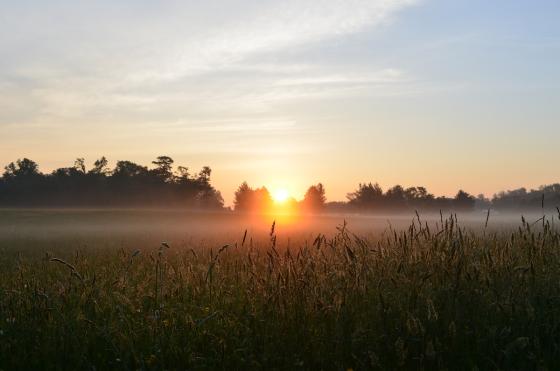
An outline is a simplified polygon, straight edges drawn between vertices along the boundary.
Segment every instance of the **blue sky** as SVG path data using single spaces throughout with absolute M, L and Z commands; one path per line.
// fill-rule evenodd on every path
M 329 0 L 321 1 L 83 1 L 0 1 L 0 159 L 4 164 L 24 155 L 37 160 L 44 171 L 71 164 L 76 156 L 92 161 L 104 154 L 111 160 L 126 159 L 146 163 L 161 153 L 172 156 L 177 162 L 195 168 L 208 164 L 215 170 L 214 183 L 229 201 L 236 186 L 245 180 L 256 186 L 283 187 L 300 197 L 308 184 L 323 181 L 330 200 L 341 199 L 361 181 L 377 181 L 385 187 L 398 183 L 405 186 L 424 185 L 437 194 L 453 194 L 460 186 L 472 193 L 487 193 L 522 186 L 532 187 L 560 180 L 560 172 L 555 164 L 560 128 L 560 27 L 558 23 L 560 4 L 556 1 Z

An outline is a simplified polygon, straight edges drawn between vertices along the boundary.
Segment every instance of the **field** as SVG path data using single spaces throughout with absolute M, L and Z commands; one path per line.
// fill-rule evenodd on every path
M 271 369 L 286 370 L 309 369 L 341 370 L 432 369 L 466 370 L 481 369 L 560 369 L 560 234 L 557 216 L 517 218 L 499 221 L 482 215 L 466 217 L 446 216 L 383 218 L 342 217 L 252 218 L 226 214 L 192 214 L 176 211 L 60 210 L 0 210 L 0 369 L 125 369 Z

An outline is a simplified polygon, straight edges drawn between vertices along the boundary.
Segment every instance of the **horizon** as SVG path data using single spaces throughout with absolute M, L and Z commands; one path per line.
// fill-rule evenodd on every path
M 247 182 L 251 187 L 256 188 L 264 187 L 273 193 L 278 191 L 287 192 L 289 197 L 298 201 L 302 200 L 305 192 L 310 186 L 318 183 L 322 183 L 326 189 L 327 202 L 346 202 L 348 193 L 356 189 L 359 184 L 364 184 L 368 183 L 379 184 L 384 191 L 394 186 L 399 185 L 404 188 L 424 186 L 437 197 L 454 197 L 459 190 L 463 190 L 472 195 L 477 197 L 481 194 L 486 198 L 491 199 L 501 192 L 506 192 L 524 188 L 528 191 L 533 190 L 538 190 L 542 187 L 560 183 L 560 177 L 548 183 L 536 184 L 529 186 L 525 184 L 521 184 L 518 186 L 507 186 L 502 189 L 498 189 L 491 193 L 479 193 L 472 192 L 459 184 L 456 189 L 445 193 L 437 193 L 430 188 L 422 184 L 402 184 L 398 183 L 390 184 L 384 184 L 374 179 L 364 179 L 356 183 L 348 184 L 349 188 L 345 191 L 343 189 L 340 198 L 336 199 L 331 198 L 328 184 L 320 180 L 305 184 L 302 182 L 299 187 L 294 187 L 291 183 L 278 181 L 271 186 L 267 184 L 263 184 L 251 183 L 241 178 L 230 194 L 224 193 L 214 179 L 219 177 L 215 168 L 210 164 L 201 165 L 200 167 L 194 167 L 187 164 L 175 162 L 176 166 L 186 166 L 191 170 L 197 171 L 204 166 L 209 166 L 212 170 L 211 182 L 222 195 L 224 199 L 224 206 L 229 207 L 233 206 L 233 202 L 235 191 L 243 182 Z M 67 161 L 56 161 L 61 166 L 46 169 L 38 163 L 40 172 L 47 175 L 60 168 L 73 167 L 74 160 Z M 152 163 L 153 159 L 145 163 L 137 162 L 129 159 L 126 161 L 131 161 L 143 166 L 153 167 Z M 112 161 L 108 158 L 108 166 L 113 169 L 117 161 L 126 160 L 122 159 Z M 85 158 L 89 170 L 95 159 L 89 161 Z M 19 159 L 29 158 L 25 156 L 20 156 L 9 162 L 14 162 Z M 0 165 L 3 169 L 6 164 Z
M 378 182 L 384 189 L 400 183 L 404 187 L 423 185 L 436 195 L 453 196 L 459 189 L 489 197 L 498 192 L 523 187 L 530 189 L 560 181 L 560 172 L 550 165 L 560 128 L 559 98 L 560 26 L 557 21 L 560 3 L 545 0 L 537 4 L 518 1 L 421 1 L 409 0 L 344 2 L 331 0 L 320 4 L 314 1 L 294 2 L 211 1 L 203 4 L 170 2 L 77 3 L 66 1 L 5 3 L 0 18 L 0 47 L 3 57 L 0 62 L 0 159 L 3 165 L 25 156 L 39 163 L 44 173 L 72 164 L 73 158 L 85 157 L 88 164 L 105 155 L 113 166 L 118 158 L 146 164 L 162 153 L 195 170 L 207 164 L 213 169 L 213 183 L 230 206 L 236 189 L 242 181 L 272 190 L 283 189 L 300 200 L 309 184 L 325 183 L 328 201 L 345 200 L 346 193 L 362 182 Z
M 72 166 L 59 168 L 49 172 L 41 171 L 40 165 L 31 159 L 23 158 L 6 165 L 0 179 L 0 206 L 59 206 L 64 205 L 74 207 L 111 206 L 130 207 L 147 206 L 195 209 L 249 211 L 270 214 L 295 216 L 301 212 L 324 213 L 355 212 L 378 213 L 392 210 L 398 212 L 417 210 L 442 211 L 459 210 L 465 212 L 495 209 L 501 211 L 545 210 L 550 209 L 560 214 L 560 183 L 545 184 L 535 188 L 506 189 L 489 196 L 483 194 L 473 195 L 460 188 L 451 196 L 433 193 L 422 185 L 410 186 L 398 184 L 386 188 L 374 181 L 361 182 L 352 190 L 347 190 L 345 200 L 329 200 L 323 182 L 308 185 L 302 198 L 283 187 L 272 188 L 241 182 L 234 193 L 232 203 L 226 202 L 220 189 L 212 183 L 212 170 L 208 165 L 198 170 L 178 164 L 169 156 L 159 156 L 148 165 L 135 163 L 128 160 L 119 160 L 113 168 L 103 156 L 89 166 L 83 158 L 77 158 Z

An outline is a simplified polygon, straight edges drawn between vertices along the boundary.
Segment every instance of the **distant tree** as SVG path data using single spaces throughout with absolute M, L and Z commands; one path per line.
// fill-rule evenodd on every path
M 557 206 L 560 206 L 560 184 L 557 183 L 553 184 L 544 186 L 540 186 L 539 189 L 534 192 L 534 196 L 537 196 L 537 200 L 540 192 L 541 200 L 541 208 L 550 209 L 556 209 Z M 534 201 L 531 202 L 534 204 Z
M 527 190 L 526 188 L 521 188 L 498 193 L 491 199 L 492 207 L 498 210 L 512 211 L 519 210 L 530 210 L 535 211 L 543 209 L 552 210 L 556 210 L 556 206 L 560 206 L 560 184 L 557 183 L 553 184 L 540 186 L 538 189 Z
M 490 208 L 491 208 L 491 203 L 490 199 L 487 198 L 483 195 L 485 194 L 480 194 L 476 197 L 475 202 L 475 209 L 486 210 Z
M 448 210 L 450 210 L 454 208 L 454 199 L 448 197 L 442 196 L 437 196 L 433 201 L 432 208 L 435 210 L 443 211 Z
M 236 191 L 234 197 L 234 207 L 236 211 L 250 211 L 252 212 L 268 210 L 272 204 L 272 198 L 266 187 L 264 187 L 253 189 L 245 182 L 243 182 Z
M 32 177 L 40 175 L 38 168 L 38 164 L 30 159 L 25 158 L 23 159 L 17 159 L 16 163 L 12 162 L 5 167 L 5 171 L 2 176 L 6 179 Z
M 402 186 L 396 185 L 391 188 L 385 193 L 386 203 L 387 207 L 391 209 L 398 210 L 402 210 L 407 206 L 406 199 L 406 195 L 405 191 Z
M 410 187 L 404 190 L 406 202 L 408 206 L 417 210 L 420 210 L 433 208 L 434 195 L 429 193 L 425 187 L 420 186 L 416 187 Z
M 152 163 L 156 166 L 151 170 L 144 166 L 128 161 L 118 161 L 111 172 L 108 167 L 108 161 L 104 156 L 96 161 L 88 172 L 83 158 L 76 159 L 73 166 L 60 168 L 47 175 L 40 173 L 38 164 L 27 158 L 19 159 L 6 165 L 0 180 L 0 206 L 81 206 L 85 205 L 128 206 L 148 205 L 157 206 L 223 208 L 223 197 L 211 184 L 211 168 L 206 166 L 192 176 L 186 166 L 177 166 L 177 172 L 173 171 L 174 160 L 167 156 L 160 156 Z M 332 202 L 325 206 L 325 187 L 320 183 L 309 188 L 300 204 L 292 199 L 283 205 L 301 206 L 311 210 L 324 209 L 335 212 L 362 210 L 372 212 L 394 209 L 441 210 L 457 210 L 466 211 L 476 209 L 516 210 L 553 211 L 560 203 L 560 184 L 556 183 L 529 190 L 522 188 L 496 193 L 491 200 L 481 195 L 476 198 L 461 189 L 454 198 L 436 197 L 421 186 L 404 188 L 398 184 L 384 192 L 378 184 L 360 183 L 357 190 L 347 194 L 348 202 Z M 236 190 L 234 204 L 236 210 L 255 211 L 272 211 L 272 197 L 265 187 L 253 189 L 245 182 Z
M 204 166 L 198 175 L 197 182 L 201 185 L 208 185 L 210 182 L 210 178 L 212 171 L 210 167 L 206 166 Z
M 429 198 L 433 198 L 433 195 L 430 195 L 427 191 L 425 187 L 424 187 L 418 186 L 420 187 L 410 187 L 404 190 L 404 196 L 407 201 L 412 201 L 425 199 Z
M 104 156 L 94 162 L 94 166 L 93 167 L 88 173 L 88 174 L 97 175 L 101 175 L 105 176 L 109 174 L 111 172 L 108 168 L 108 161 Z M 85 165 L 84 168 L 85 170 Z
M 350 205 L 358 208 L 371 209 L 377 208 L 382 206 L 383 202 L 383 191 L 377 182 L 374 184 L 370 183 L 364 184 L 360 183 L 358 189 L 355 191 L 346 195 Z
M 83 176 L 83 174 L 80 169 L 74 166 L 71 167 L 59 168 L 55 170 L 51 173 L 51 176 L 55 178 L 78 178 Z
M 139 165 L 135 163 L 128 161 L 118 161 L 116 165 L 112 175 L 117 178 L 130 177 L 134 177 L 143 176 L 147 175 L 148 171 L 147 167 Z
M 0 201 L 5 204 L 10 205 L 18 204 L 27 206 L 31 206 L 41 200 L 41 192 L 46 189 L 44 176 L 39 171 L 38 164 L 29 159 L 25 158 L 9 163 L 5 168 L 0 186 Z
M 36 163 L 28 159 L 21 159 L 6 165 L 4 174 L 0 178 L 0 205 L 11 205 L 94 206 L 157 206 L 223 208 L 223 197 L 210 183 L 211 168 L 206 165 L 195 178 L 191 178 L 187 167 L 179 167 L 177 175 L 172 172 L 173 160 L 166 156 L 159 156 L 155 162 L 156 168 L 151 170 L 144 166 L 128 161 L 118 161 L 113 171 L 109 171 L 107 158 L 103 157 L 95 161 L 93 166 L 88 172 L 83 158 L 76 159 L 73 166 L 56 169 L 49 175 L 40 174 Z
M 83 174 L 87 173 L 86 172 L 85 159 L 83 158 L 77 158 L 74 163 L 74 168 L 79 172 Z
M 254 192 L 253 210 L 258 210 L 260 211 L 269 210 L 269 209 L 273 203 L 272 197 L 270 193 L 266 187 L 260 187 L 262 188 L 257 188 Z
M 235 193 L 234 198 L 234 209 L 238 211 L 247 211 L 251 209 L 254 190 L 249 186 L 247 182 L 243 182 L 238 188 Z
M 320 210 L 324 208 L 326 202 L 325 189 L 322 183 L 318 183 L 317 185 L 313 185 L 309 187 L 305 194 L 302 202 L 302 206 L 306 209 L 311 210 L 316 210 L 314 211 Z
M 191 182 L 190 174 L 189 171 L 189 167 L 179 166 L 177 168 L 177 181 L 178 183 L 187 184 Z
M 164 182 L 171 182 L 173 178 L 173 172 L 172 167 L 174 160 L 167 156 L 159 156 L 156 160 L 151 163 L 157 166 L 151 171 L 156 177 L 160 179 Z
M 454 206 L 457 210 L 468 211 L 473 210 L 476 202 L 475 197 L 460 189 L 454 199 Z
M 196 206 L 201 208 L 216 209 L 221 209 L 224 205 L 224 201 L 222 196 L 220 192 L 212 188 L 200 191 L 196 196 L 195 202 Z

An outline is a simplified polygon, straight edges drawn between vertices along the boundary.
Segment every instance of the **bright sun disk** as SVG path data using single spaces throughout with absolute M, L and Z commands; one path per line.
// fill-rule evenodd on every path
M 273 198 L 275 202 L 279 203 L 283 203 L 284 202 L 288 199 L 289 195 L 289 192 L 285 189 L 277 189 L 273 194 Z

